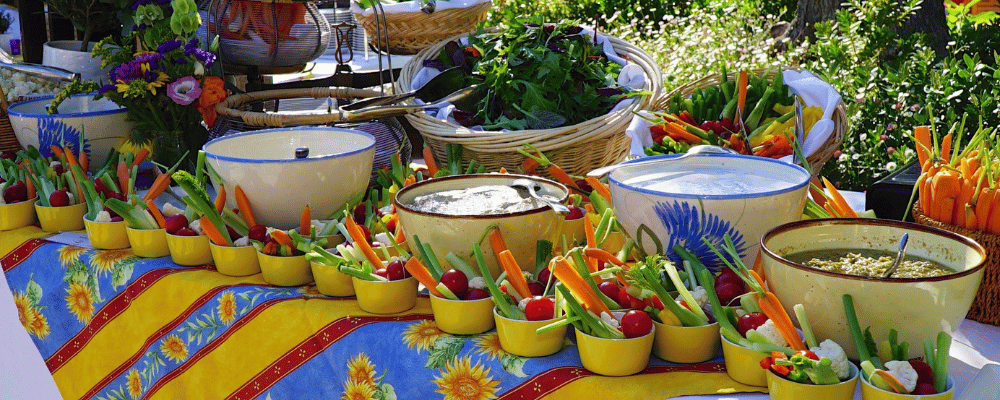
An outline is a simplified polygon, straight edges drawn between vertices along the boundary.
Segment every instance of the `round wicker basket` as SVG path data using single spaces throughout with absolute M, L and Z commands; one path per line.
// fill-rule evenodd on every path
M 451 8 L 439 10 L 429 14 L 421 12 L 383 13 L 373 13 L 366 16 L 359 13 L 354 13 L 355 18 L 362 26 L 368 37 L 368 42 L 377 48 L 385 50 L 388 39 L 388 52 L 392 54 L 415 54 L 421 50 L 454 36 L 475 30 L 478 23 L 483 21 L 493 4 L 488 0 L 465 8 Z M 383 18 L 375 18 L 382 15 L 386 16 Z M 388 37 L 381 37 L 380 33 Z
M 650 108 L 656 96 L 663 88 L 658 64 L 641 49 L 615 37 L 607 36 L 618 55 L 641 67 L 646 77 L 646 87 L 653 95 L 642 96 L 624 109 L 588 120 L 574 125 L 542 130 L 527 130 L 506 132 L 496 131 L 476 131 L 435 118 L 423 112 L 406 115 L 408 120 L 421 134 L 437 160 L 446 160 L 446 148 L 448 144 L 459 144 L 463 146 L 462 158 L 465 164 L 474 159 L 488 171 L 497 171 L 502 167 L 515 172 L 526 157 L 516 151 L 526 143 L 549 155 L 550 160 L 572 175 L 584 175 L 593 169 L 617 163 L 626 159 L 630 149 L 630 140 L 625 133 L 634 112 Z M 393 89 L 398 93 L 410 91 L 410 84 L 413 78 L 422 67 L 423 60 L 436 56 L 448 41 L 444 41 L 420 52 L 404 65 Z M 465 35 L 459 35 L 448 40 L 456 40 Z
M 846 106 L 841 100 L 837 105 L 831 117 L 834 123 L 834 130 L 822 147 L 806 158 L 814 174 L 819 174 L 823 166 L 832 156 L 842 142 L 849 124 Z M 713 74 L 680 86 L 659 98 L 654 108 L 660 110 L 666 109 L 668 100 L 677 94 L 684 96 L 689 96 L 699 89 L 721 85 L 721 75 Z M 764 76 L 772 80 L 778 72 L 777 68 L 770 69 L 755 69 L 748 71 L 758 76 Z M 737 80 L 740 71 L 729 71 L 728 80 Z M 801 71 L 795 67 L 782 66 L 781 70 L 790 70 Z

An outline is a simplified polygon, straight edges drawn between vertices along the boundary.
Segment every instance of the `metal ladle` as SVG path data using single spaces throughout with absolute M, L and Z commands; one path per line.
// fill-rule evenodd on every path
M 570 209 L 564 205 L 541 196 L 536 193 L 536 189 L 537 183 L 529 179 L 520 178 L 511 182 L 511 186 L 519 191 L 526 190 L 531 197 L 537 200 L 545 203 L 557 213 L 565 215 L 570 213 Z
M 680 156 L 669 159 L 669 161 L 673 161 L 680 160 L 693 155 L 702 154 L 736 154 L 735 150 L 712 145 L 696 145 L 689 148 L 687 152 L 680 155 Z M 595 169 L 587 173 L 587 177 L 593 177 L 600 178 L 616 169 L 625 166 L 635 166 L 664 161 L 659 159 L 649 159 L 647 160 L 639 161 L 625 164 L 625 163 L 611 165 Z
M 883 277 L 884 278 L 889 278 L 897 269 L 902 262 L 905 256 L 905 252 L 908 242 L 908 233 L 904 233 L 900 240 L 899 248 L 895 259 L 891 265 L 887 269 Z

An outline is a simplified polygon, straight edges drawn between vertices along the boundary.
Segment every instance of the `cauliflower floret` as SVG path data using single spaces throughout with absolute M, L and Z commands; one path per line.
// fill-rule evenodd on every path
M 772 320 L 768 319 L 765 323 L 755 329 L 759 333 L 765 337 L 771 342 L 778 346 L 787 347 L 788 343 L 780 333 L 780 332 Z
M 384 247 L 392 248 L 392 242 L 388 235 L 384 232 L 380 232 L 374 235 L 374 240 L 382 244 L 383 248 Z
M 474 277 L 468 281 L 468 287 L 471 289 L 480 289 L 485 290 L 487 286 L 484 277 Z
M 250 245 L 249 239 L 248 236 L 244 236 L 237 239 L 233 242 L 234 247 L 245 247 Z
M 317 228 L 316 229 L 317 235 L 325 229 L 326 225 L 325 223 L 319 220 L 315 219 L 311 220 L 310 221 L 310 225 Z M 310 234 L 308 232 L 306 233 L 301 233 L 300 231 L 300 234 L 306 235 Z
M 529 282 L 535 281 L 534 275 L 531 273 L 526 271 L 522 271 L 523 276 L 524 276 L 526 281 Z
M 818 347 L 814 347 L 809 350 L 813 351 L 819 358 L 829 358 L 832 362 L 831 368 L 837 373 L 839 379 L 844 380 L 850 376 L 850 369 L 849 362 L 845 353 L 841 346 L 835 342 L 829 339 L 827 339 L 820 343 Z
M 532 299 L 529 297 L 525 297 L 527 298 L 523 298 L 518 304 L 518 306 L 523 312 L 526 308 L 526 304 Z
M 692 296 L 698 304 L 698 306 L 703 308 L 709 303 L 709 299 L 707 291 L 704 287 L 700 286 L 696 286 L 694 290 L 689 290 Z M 679 295 L 675 300 L 679 302 L 685 300 Z
M 619 329 L 620 325 L 620 323 L 615 317 L 610 314 L 606 312 L 602 312 L 601 315 L 601 319 L 609 325 L 616 329 Z
M 101 210 L 96 216 L 94 222 L 105 223 L 113 222 L 110 213 L 107 211 Z
M 918 374 L 908 361 L 898 361 L 895 360 L 884 363 L 887 372 L 898 380 L 908 392 L 913 392 L 916 387 L 918 376 Z
M 185 211 L 175 206 L 171 203 L 167 203 L 162 207 L 161 212 L 164 217 L 168 217 L 170 216 L 183 214 Z
M 201 223 L 200 219 L 194 219 L 196 220 L 190 222 L 189 224 L 189 228 L 194 231 L 199 235 L 204 235 L 204 231 L 201 225 Z

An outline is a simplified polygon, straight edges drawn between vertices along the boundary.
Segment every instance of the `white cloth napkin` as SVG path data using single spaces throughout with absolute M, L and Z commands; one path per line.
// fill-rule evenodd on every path
M 422 5 L 419 1 L 406 1 L 398 3 L 382 4 L 385 13 L 419 12 Z M 435 10 L 440 10 L 452 8 L 466 8 L 476 4 L 490 1 L 492 0 L 438 0 L 435 6 Z M 360 14 L 367 17 L 374 13 L 374 9 L 370 8 L 362 10 L 353 0 L 350 5 L 351 11 L 356 14 Z

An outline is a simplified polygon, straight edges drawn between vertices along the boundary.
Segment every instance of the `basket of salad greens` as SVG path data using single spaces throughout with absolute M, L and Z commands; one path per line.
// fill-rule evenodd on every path
M 482 96 L 455 107 L 445 106 L 431 112 L 408 114 L 407 119 L 421 133 L 436 159 L 443 159 L 447 144 L 463 145 L 463 163 L 475 160 L 492 172 L 500 169 L 517 170 L 527 156 L 517 151 L 527 144 L 550 156 L 551 160 L 572 175 L 582 175 L 591 169 L 619 162 L 629 153 L 629 138 L 624 134 L 633 112 L 650 107 L 662 84 L 657 63 L 642 50 L 618 38 L 602 35 L 572 22 L 546 24 L 538 17 L 524 17 L 511 20 L 503 26 L 453 38 L 421 51 L 404 66 L 394 88 L 399 94 L 421 86 L 445 69 L 458 67 L 466 72 L 466 85 L 477 84 Z
M 360 0 L 352 3 L 352 12 L 367 34 L 369 43 L 375 47 L 393 54 L 415 54 L 421 50 L 454 36 L 475 30 L 477 24 L 484 21 L 493 3 L 489 0 L 441 0 L 437 1 L 421 0 L 402 1 L 392 0 Z

